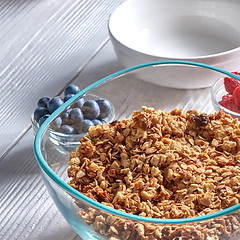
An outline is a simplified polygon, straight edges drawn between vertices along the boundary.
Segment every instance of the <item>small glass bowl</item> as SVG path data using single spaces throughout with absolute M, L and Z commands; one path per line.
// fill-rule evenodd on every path
M 219 78 L 213 85 L 211 88 L 211 95 L 212 103 L 214 108 L 217 112 L 223 109 L 225 113 L 229 114 L 234 118 L 238 118 L 239 121 L 240 119 L 240 113 L 232 111 L 224 107 L 220 104 L 219 105 L 219 101 L 221 101 L 223 96 L 228 94 L 228 93 L 225 89 L 224 82 L 224 78 Z M 236 76 L 237 81 L 239 78 L 240 77 L 236 75 L 234 73 L 232 77 Z
M 48 129 L 47 133 L 51 142 L 52 142 L 59 151 L 67 152 L 71 151 L 75 151 L 75 150 L 80 143 L 80 139 L 86 135 L 86 132 L 85 132 L 78 134 L 67 134 L 56 131 L 51 128 L 51 123 Z M 72 104 L 67 107 L 70 108 L 74 103 L 76 101 L 83 97 L 85 101 L 88 100 L 96 100 L 100 98 L 102 98 L 101 97 L 91 94 L 84 94 L 86 95 L 77 98 Z M 110 101 L 111 105 L 111 111 L 108 117 L 103 120 L 107 123 L 108 123 L 112 122 L 115 116 L 115 112 L 113 104 Z M 31 119 L 34 135 L 36 135 L 39 129 L 39 125 L 34 118 L 34 114 L 33 113 Z M 53 122 L 56 118 L 55 118 L 51 121 Z

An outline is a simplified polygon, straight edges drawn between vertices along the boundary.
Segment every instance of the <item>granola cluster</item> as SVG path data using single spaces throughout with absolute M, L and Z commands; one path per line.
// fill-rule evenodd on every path
M 222 111 L 209 115 L 193 110 L 183 113 L 181 109 L 175 109 L 169 113 L 142 106 L 143 111 L 134 111 L 131 119 L 125 119 L 108 124 L 101 125 L 90 128 L 90 132 L 83 138 L 75 153 L 70 154 L 68 174 L 70 179 L 69 185 L 94 200 L 121 211 L 146 217 L 168 219 L 190 218 L 211 213 L 228 208 L 240 202 L 240 127 L 237 119 L 233 119 Z M 117 239 L 228 239 L 238 234 L 240 227 L 240 218 L 237 214 L 205 223 L 196 225 L 176 227 L 144 224 L 118 219 L 93 210 L 82 210 L 78 213 L 90 224 L 103 235 L 110 236 L 112 240 Z

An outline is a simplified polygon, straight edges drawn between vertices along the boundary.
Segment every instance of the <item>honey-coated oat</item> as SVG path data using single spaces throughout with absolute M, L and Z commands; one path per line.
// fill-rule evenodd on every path
M 238 121 L 222 111 L 209 115 L 193 110 L 183 113 L 181 109 L 175 109 L 169 113 L 142 106 L 143 111 L 134 111 L 131 119 L 125 119 L 107 124 L 91 127 L 89 133 L 83 138 L 75 153 L 70 154 L 68 174 L 70 178 L 69 185 L 90 198 L 103 204 L 124 212 L 146 217 L 168 219 L 188 218 L 205 215 L 228 208 L 240 202 L 240 127 Z M 111 240 L 120 239 L 230 239 L 238 235 L 240 227 L 240 214 L 234 214 L 201 224 L 166 226 L 158 224 L 138 223 L 121 219 L 93 209 L 79 211 L 79 215 L 84 218 L 87 223 L 92 225 L 96 231 L 103 235 L 109 236 Z

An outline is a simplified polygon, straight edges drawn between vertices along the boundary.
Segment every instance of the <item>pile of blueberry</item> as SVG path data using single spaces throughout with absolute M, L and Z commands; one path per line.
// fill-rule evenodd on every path
M 51 128 L 56 131 L 67 134 L 78 134 L 83 133 L 88 131 L 89 127 L 99 125 L 105 123 L 105 119 L 109 116 L 112 110 L 112 106 L 110 102 L 106 99 L 102 98 L 95 100 L 89 100 L 85 101 L 83 97 L 73 103 L 70 108 L 63 111 L 51 124 Z M 80 89 L 75 84 L 71 84 L 64 89 L 63 98 L 57 97 L 52 98 L 44 97 L 38 100 L 38 106 L 34 112 L 34 119 L 40 128 L 42 124 L 50 115 L 52 113 L 64 103 L 80 91 Z

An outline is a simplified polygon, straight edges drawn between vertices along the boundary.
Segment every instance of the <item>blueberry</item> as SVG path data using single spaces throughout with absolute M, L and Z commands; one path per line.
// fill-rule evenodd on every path
M 61 117 L 58 117 L 54 119 L 51 124 L 51 128 L 55 130 L 59 128 L 61 126 L 62 122 L 62 121 Z
M 95 100 L 88 100 L 87 102 L 86 100 L 82 107 L 82 110 L 84 118 L 89 119 L 91 120 L 96 118 L 98 117 L 100 113 L 100 109 L 99 106 Z
M 67 121 L 69 119 L 69 115 L 72 109 L 70 108 L 66 109 L 60 114 L 60 116 L 63 122 Z
M 92 121 L 95 127 L 97 125 L 102 125 L 103 124 L 101 120 L 97 119 L 93 119 Z
M 77 100 L 72 104 L 73 109 L 74 108 L 82 108 L 82 107 L 84 103 L 84 98 L 81 98 Z
M 77 125 L 77 133 L 83 133 L 88 131 L 91 126 L 94 126 L 94 124 L 91 120 L 87 119 L 84 120 L 80 123 Z
M 38 107 L 34 112 L 34 119 L 38 122 L 41 117 L 47 114 L 50 114 L 49 110 L 47 108 L 43 107 Z
M 74 96 L 76 95 L 74 94 L 67 94 L 63 99 L 64 102 L 68 101 L 68 100 Z
M 51 99 L 47 97 L 43 97 L 39 99 L 38 103 L 38 107 L 43 107 L 47 108 L 48 104 L 48 103 L 50 100 Z
M 80 108 L 73 108 L 69 115 L 69 120 L 71 120 L 72 124 L 77 124 L 83 121 L 84 117 L 83 119 L 83 114 Z
M 74 128 L 68 125 L 63 125 L 58 129 L 58 133 L 59 132 L 66 134 L 74 134 L 75 132 Z
M 60 98 L 56 97 L 55 97 L 51 99 L 48 104 L 48 108 L 51 113 L 53 112 L 58 108 L 64 103 Z
M 65 88 L 64 93 L 65 97 L 66 96 L 69 94 L 77 94 L 79 91 L 80 93 L 80 91 L 79 87 L 73 84 L 70 84 L 69 86 Z
M 98 103 L 98 104 L 100 108 L 100 113 L 98 117 L 98 119 L 100 119 L 107 118 L 109 115 L 111 111 L 111 103 L 107 100 L 103 98 L 100 98 L 95 101 Z
M 43 123 L 43 122 L 51 115 L 47 114 L 45 115 L 43 115 L 39 120 L 39 128 Z

